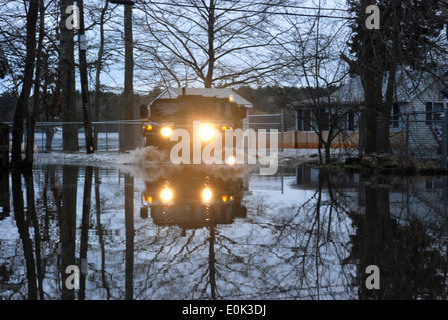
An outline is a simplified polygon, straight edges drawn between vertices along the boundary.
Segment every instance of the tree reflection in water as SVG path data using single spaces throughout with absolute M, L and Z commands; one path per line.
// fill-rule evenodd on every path
M 64 166 L 62 169 L 62 210 L 58 212 L 60 232 L 60 245 L 61 251 L 60 255 L 61 263 L 60 268 L 61 276 L 62 300 L 72 300 L 75 298 L 75 294 L 74 290 L 69 290 L 66 285 L 68 275 L 66 272 L 68 266 L 77 265 L 75 257 L 76 249 L 76 230 L 77 208 L 78 173 L 78 167 L 70 166 Z
M 381 276 L 381 290 L 367 290 L 365 286 L 359 286 L 359 298 L 364 299 L 447 299 L 446 281 L 447 267 L 446 254 L 442 248 L 443 244 L 440 240 L 443 235 L 443 223 L 434 225 L 428 227 L 423 219 L 408 219 L 405 224 L 401 224 L 399 220 L 391 215 L 391 197 L 390 186 L 386 182 L 378 186 L 363 185 L 365 196 L 365 214 L 352 216 L 354 223 L 357 227 L 357 232 L 353 239 L 353 247 L 352 258 L 358 261 L 358 282 L 365 282 L 366 275 L 361 272 L 369 265 L 376 265 L 380 268 Z M 401 209 L 408 209 L 405 203 Z
M 25 217 L 24 200 L 22 190 L 22 178 L 20 172 L 12 172 L 14 216 L 17 227 L 23 247 L 23 254 L 25 261 L 28 292 L 27 298 L 31 300 L 37 300 L 37 292 L 36 269 L 33 251 L 33 246 L 29 231 L 30 226 L 29 223 L 29 217 Z M 30 173 L 28 172 L 24 174 L 27 184 L 27 197 L 32 190 L 28 191 L 33 183 L 29 183 Z M 27 200 L 27 209 L 33 210 L 34 205 L 30 203 L 34 201 L 32 198 Z M 31 212 L 27 212 L 29 214 L 33 215 Z
M 0 204 L 5 208 L 0 223 L 0 299 L 414 299 L 421 298 L 434 299 L 447 297 L 446 224 L 446 210 L 443 206 L 443 182 L 439 178 L 375 179 L 361 178 L 358 174 L 314 170 L 309 168 L 285 168 L 286 176 L 262 178 L 242 168 L 156 166 L 141 168 L 128 168 L 124 175 L 113 169 L 67 166 L 44 166 L 27 173 L 11 172 L 11 188 L 6 187 L 2 176 L 3 200 L 12 189 L 12 215 L 4 201 Z M 65 287 L 66 267 L 74 264 L 81 268 L 80 290 L 69 290 Z M 366 267 L 373 264 L 381 268 L 380 290 L 369 290 L 365 287 Z M 172 199 L 160 199 L 161 191 L 168 188 L 172 193 Z M 280 178 L 283 192 L 274 189 Z M 92 199 L 93 175 L 95 179 Z

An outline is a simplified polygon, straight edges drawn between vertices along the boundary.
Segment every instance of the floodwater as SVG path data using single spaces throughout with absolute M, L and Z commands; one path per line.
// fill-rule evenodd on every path
M 357 173 L 319 171 L 306 167 L 281 167 L 276 176 L 260 176 L 257 171 L 241 168 L 160 165 L 132 166 L 122 169 L 50 164 L 36 166 L 30 176 L 15 172 L 2 174 L 0 186 L 0 299 L 205 299 L 446 299 L 448 295 L 447 280 L 447 198 L 447 178 L 429 177 L 388 178 L 384 177 L 363 178 Z M 375 264 L 380 270 L 380 290 L 368 290 L 366 267 Z M 80 270 L 79 283 L 75 282 L 67 266 L 76 266 Z M 79 285 L 79 289 L 71 289 L 70 284 Z

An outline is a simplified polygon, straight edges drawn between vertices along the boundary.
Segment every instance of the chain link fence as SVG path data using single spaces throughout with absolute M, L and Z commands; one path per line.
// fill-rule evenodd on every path
M 263 129 L 267 131 L 272 130 L 278 130 L 278 132 L 284 131 L 283 114 L 272 114 L 252 115 L 248 115 L 244 120 L 243 124 L 245 129 L 249 128 L 253 129 L 257 132 Z
M 64 122 L 37 122 L 35 128 L 35 151 L 40 152 L 63 151 L 86 151 L 86 147 L 84 127 L 83 122 L 62 123 Z M 130 121 L 116 121 L 92 122 L 92 129 L 94 141 L 97 151 L 118 151 L 131 150 L 145 145 L 144 139 L 141 133 L 141 128 L 142 120 L 132 120 Z M 5 123 L 12 127 L 13 123 Z M 10 133 L 10 141 L 12 141 L 12 133 Z M 25 140 L 26 131 L 23 140 Z
M 266 130 L 266 134 L 276 134 L 272 132 L 277 129 L 278 141 L 278 145 L 279 149 L 284 150 L 285 146 L 284 142 L 285 124 L 285 119 L 283 111 L 281 113 L 277 114 L 248 115 L 243 121 L 243 130 L 249 129 L 253 129 L 257 133 L 261 130 Z M 266 137 L 266 141 L 270 141 L 270 138 Z
M 393 153 L 409 159 L 431 160 L 443 163 L 443 155 L 448 153 L 448 136 L 446 139 L 447 143 L 443 143 L 444 137 L 443 133 L 448 131 L 444 129 L 444 122 L 448 122 L 448 115 L 446 118 L 443 111 L 433 111 L 429 112 L 410 112 L 392 116 L 390 127 L 390 136 Z M 108 152 L 130 150 L 145 146 L 145 142 L 141 132 L 142 120 L 133 120 L 131 121 L 115 121 L 93 122 L 92 129 L 96 150 Z M 86 150 L 84 127 L 82 122 L 69 123 L 57 122 L 38 122 L 35 128 L 35 144 L 38 152 L 64 151 L 68 149 L 64 144 L 64 140 L 75 143 L 77 150 L 81 152 Z M 243 120 L 243 129 L 264 130 L 278 130 L 279 148 L 310 148 L 311 146 L 304 146 L 301 140 L 310 138 L 303 135 L 314 135 L 314 132 L 294 131 L 295 118 L 282 112 L 278 114 L 250 115 Z M 354 131 L 341 132 L 340 137 L 337 144 L 339 148 L 346 146 L 351 149 L 359 149 L 359 131 L 356 127 Z M 72 135 L 71 139 L 64 139 L 64 130 L 66 130 L 65 135 Z M 10 141 L 12 141 L 12 130 L 10 130 Z M 13 123 L 4 123 L 12 127 Z
M 401 142 L 401 148 L 395 148 L 394 152 L 403 155 L 409 160 L 415 159 L 420 160 L 434 161 L 442 165 L 446 162 L 448 141 L 443 133 L 448 133 L 444 126 L 448 127 L 446 123 L 448 120 L 443 111 L 432 111 L 428 112 L 413 112 L 400 114 L 400 116 L 392 119 L 391 124 L 391 140 L 393 132 Z
M 393 153 L 409 161 L 414 159 L 422 161 L 432 161 L 434 164 L 448 168 L 447 158 L 448 158 L 448 117 L 442 109 L 438 110 L 392 114 L 390 121 L 390 140 Z M 293 148 L 297 149 L 306 148 L 316 148 L 317 143 L 311 143 L 317 139 L 317 134 L 313 131 L 296 131 L 296 115 L 282 112 L 281 114 L 249 115 L 244 122 L 245 128 L 251 128 L 257 131 L 261 129 L 271 130 L 276 128 L 279 132 L 279 144 L 285 148 Z M 352 150 L 358 150 L 362 149 L 362 141 L 359 130 L 360 123 L 355 123 L 353 130 L 341 130 L 338 134 L 337 138 L 332 142 L 332 148 Z M 328 131 L 323 131 L 323 138 L 326 139 Z M 447 132 L 444 144 L 444 132 Z M 444 130 L 444 124 L 447 129 Z
M 72 122 L 68 123 L 60 122 L 37 122 L 35 128 L 35 151 L 40 152 L 65 151 L 86 151 L 86 146 L 84 128 L 83 122 Z M 92 131 L 96 150 L 108 152 L 130 150 L 145 146 L 145 140 L 141 133 L 141 127 L 143 120 L 135 120 L 125 121 L 114 121 L 92 122 Z M 279 146 L 280 148 L 284 130 L 283 121 L 284 118 L 282 114 L 270 114 L 268 115 L 251 115 L 243 120 L 243 129 L 252 129 L 256 132 L 262 129 L 268 131 L 277 129 L 279 137 Z M 23 141 L 26 142 L 26 126 L 24 126 L 24 134 Z M 12 128 L 13 123 L 4 123 Z M 10 132 L 10 141 L 12 141 L 12 129 Z

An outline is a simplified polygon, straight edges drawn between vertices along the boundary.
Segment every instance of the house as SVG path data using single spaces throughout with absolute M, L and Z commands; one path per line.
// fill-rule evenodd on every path
M 394 101 L 391 113 L 390 131 L 392 147 L 402 147 L 406 142 L 406 133 L 409 133 L 408 141 L 410 150 L 429 150 L 433 151 L 438 148 L 441 138 L 441 131 L 443 107 L 447 101 L 442 92 L 445 88 L 441 81 L 431 74 L 402 69 L 397 74 L 397 84 L 394 94 Z M 320 127 L 324 132 L 329 130 L 330 114 L 337 116 L 337 130 L 344 134 L 352 133 L 353 147 L 358 147 L 359 137 L 359 124 L 362 120 L 361 111 L 363 107 L 364 95 L 362 85 L 359 77 L 352 77 L 339 89 L 329 96 L 320 98 L 294 102 L 289 106 L 295 109 L 297 113 L 296 130 L 300 132 L 313 132 L 318 119 L 320 123 Z M 317 103 L 321 106 L 318 118 L 315 111 Z M 385 97 L 386 85 L 384 82 L 383 91 Z

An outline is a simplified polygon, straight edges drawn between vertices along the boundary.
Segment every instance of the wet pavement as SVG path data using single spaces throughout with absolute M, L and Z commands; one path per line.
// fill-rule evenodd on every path
M 2 175 L 0 185 L 0 299 L 266 299 L 447 299 L 447 180 L 441 177 L 363 178 L 357 173 L 321 171 L 307 167 L 281 167 L 275 176 L 261 176 L 249 167 L 147 165 L 122 168 L 48 164 L 36 165 L 32 174 L 8 173 Z M 369 290 L 366 286 L 366 267 L 375 264 L 381 271 L 381 290 Z M 79 290 L 70 290 L 66 284 L 71 274 L 65 272 L 68 266 L 76 266 L 80 269 Z

